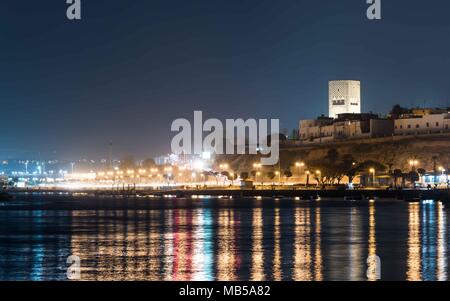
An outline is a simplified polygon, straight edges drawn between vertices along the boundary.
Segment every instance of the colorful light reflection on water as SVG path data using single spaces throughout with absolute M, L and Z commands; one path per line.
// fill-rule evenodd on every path
M 0 212 L 0 280 L 66 280 L 67 257 L 72 254 L 81 257 L 81 280 L 307 280 L 377 280 L 376 268 L 367 258 L 375 255 L 381 258 L 381 280 L 447 280 L 449 243 L 448 212 L 440 202 L 408 203 L 390 200 L 354 203 L 334 200 L 315 202 L 306 202 L 291 200 L 233 200 L 205 199 L 183 206 L 176 206 L 184 201 L 144 200 L 153 203 L 150 207 L 128 204 L 100 210 L 107 201 L 86 208 L 74 206 L 64 210 L 52 206 L 52 202 L 23 208 L 8 204 L 2 206 Z M 76 200 L 81 204 L 87 200 Z

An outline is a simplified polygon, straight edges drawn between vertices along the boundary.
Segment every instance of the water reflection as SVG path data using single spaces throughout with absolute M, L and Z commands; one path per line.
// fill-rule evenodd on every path
M 252 264 L 251 269 L 251 276 L 250 280 L 255 281 L 261 281 L 265 280 L 264 265 L 263 231 L 263 208 L 254 208 L 253 211 L 253 220 L 252 224 L 253 232 Z
M 283 274 L 281 266 L 282 259 L 281 256 L 281 252 L 280 241 L 281 237 L 280 222 L 280 210 L 279 208 L 275 208 L 274 221 L 274 245 L 273 266 L 273 277 L 275 281 L 281 281 L 283 277 Z
M 201 209 L 195 209 L 196 223 L 196 229 L 194 235 L 195 239 L 194 246 L 194 265 L 195 269 L 193 277 L 193 280 L 197 281 L 204 280 L 208 281 L 210 280 L 214 280 L 213 271 L 214 252 L 213 249 L 213 231 L 212 227 L 213 221 L 212 215 L 210 209 Z
M 295 229 L 294 258 L 294 264 L 293 279 L 297 281 L 304 281 L 312 279 L 311 272 L 311 256 L 310 233 L 310 219 L 309 208 L 295 208 Z
M 321 241 L 321 210 L 318 206 L 315 210 L 315 236 L 314 234 L 315 240 L 315 267 L 314 272 L 316 281 L 320 281 L 323 280 L 322 271 L 322 262 Z
M 442 281 L 446 281 L 447 279 L 447 237 L 447 218 L 445 209 L 442 203 L 440 201 L 437 209 L 438 219 L 438 223 L 437 246 L 437 280 Z
M 362 247 L 364 239 L 361 232 L 362 230 L 361 217 L 360 208 L 352 207 L 350 210 L 350 228 L 349 239 L 350 237 L 349 245 L 350 271 L 349 276 L 349 280 L 354 281 L 364 279 L 363 276 L 364 264 L 366 260 L 365 256 L 363 255 L 363 251 Z
M 417 281 L 421 280 L 421 252 L 420 229 L 420 205 L 416 203 L 410 203 L 409 206 L 408 232 L 408 245 L 407 268 L 407 280 L 412 281 Z
M 236 261 L 235 254 L 235 231 L 234 227 L 235 223 L 234 218 L 234 214 L 233 210 L 229 209 L 223 209 L 219 211 L 218 224 L 218 239 L 217 266 L 217 280 L 230 281 L 236 280 L 235 261 Z
M 159 208 L 145 210 L 129 208 L 109 210 L 82 210 L 60 211 L 45 210 L 17 211 L 0 210 L 0 280 L 66 280 L 66 258 L 72 254 L 81 257 L 81 280 L 308 280 L 377 280 L 375 261 L 366 263 L 368 257 L 381 254 L 383 262 L 383 280 L 437 280 L 444 281 L 448 279 L 448 211 L 440 202 L 406 203 L 394 201 L 361 203 L 357 205 L 323 200 L 319 203 L 312 202 L 268 201 L 263 199 L 252 201 L 251 206 L 238 206 L 219 200 L 199 200 L 200 204 L 189 208 L 163 205 Z M 396 256 L 390 255 L 394 247 Z
M 407 279 L 413 281 L 421 281 L 419 280 L 434 281 L 436 280 L 443 281 L 447 280 L 447 262 L 448 258 L 447 231 L 447 214 L 443 205 L 439 202 L 428 201 L 421 204 L 409 204 L 408 248 L 407 267 Z
M 368 270 L 367 277 L 369 281 L 374 281 L 378 280 L 378 270 L 376 255 L 377 257 L 376 232 L 376 219 L 375 215 L 376 211 L 375 202 L 371 201 L 369 204 L 369 226 L 368 249 Z

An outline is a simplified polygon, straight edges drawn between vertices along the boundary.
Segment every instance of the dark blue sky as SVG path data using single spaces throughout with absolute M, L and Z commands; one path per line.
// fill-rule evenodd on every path
M 227 118 L 280 118 L 282 127 L 291 129 L 297 126 L 298 120 L 327 113 L 327 81 L 334 79 L 357 79 L 362 81 L 362 106 L 364 111 L 387 113 L 393 104 L 412 105 L 447 106 L 450 101 L 450 2 L 443 0 L 382 0 L 382 21 L 370 21 L 365 18 L 366 0 L 219 0 L 82 0 L 82 21 L 67 21 L 65 0 L 28 1 L 2 0 L 0 4 L 0 158 L 37 155 L 60 158 L 107 157 L 108 141 L 114 142 L 114 153 L 119 157 L 130 152 L 140 157 L 157 155 L 169 151 L 171 122 L 178 117 L 191 117 L 194 110 L 203 110 L 208 117 Z

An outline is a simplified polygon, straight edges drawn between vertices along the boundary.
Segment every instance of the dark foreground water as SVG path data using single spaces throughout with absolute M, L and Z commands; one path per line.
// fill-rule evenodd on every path
M 360 201 L 353 203 L 341 200 L 323 200 L 319 202 L 298 201 L 293 199 L 245 199 L 239 200 L 209 199 L 93 199 L 85 197 L 22 197 L 10 202 L 0 202 L 0 280 L 67 280 L 67 257 L 74 254 L 81 259 L 81 280 L 358 280 L 377 279 L 375 260 L 366 260 L 376 255 L 380 257 L 381 280 L 448 280 L 449 225 L 449 211 L 439 202 L 411 204 L 395 200 Z

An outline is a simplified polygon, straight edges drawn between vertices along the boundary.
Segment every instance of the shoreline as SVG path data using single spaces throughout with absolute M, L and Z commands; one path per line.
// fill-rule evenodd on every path
M 29 197 L 47 195 L 82 195 L 110 197 L 126 197 L 130 198 L 137 197 L 163 197 L 167 196 L 179 198 L 192 198 L 200 196 L 241 198 L 250 197 L 279 198 L 293 198 L 306 199 L 329 198 L 338 198 L 354 200 L 371 199 L 379 198 L 382 199 L 395 199 L 409 201 L 432 200 L 444 201 L 448 202 L 450 199 L 450 189 L 422 190 L 391 190 L 371 189 L 349 190 L 296 189 L 210 189 L 198 189 L 186 190 L 182 189 L 152 190 L 151 189 L 143 190 L 118 191 L 112 190 L 99 190 L 87 189 L 81 190 L 59 189 L 11 189 L 6 191 L 9 195 L 18 196 L 23 195 Z

